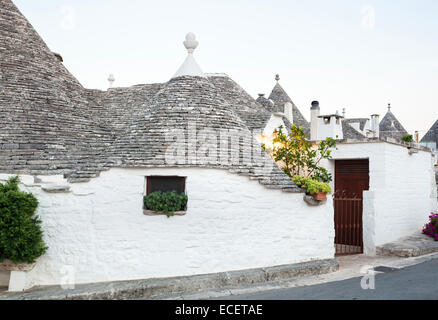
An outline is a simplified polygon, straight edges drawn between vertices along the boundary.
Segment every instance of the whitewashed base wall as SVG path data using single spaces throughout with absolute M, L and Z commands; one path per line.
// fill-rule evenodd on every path
M 186 168 L 182 169 L 111 169 L 90 182 L 72 185 L 72 192 L 55 194 L 44 192 L 39 186 L 31 186 L 34 177 L 23 177 L 24 189 L 35 194 L 40 203 L 38 212 L 43 222 L 45 240 L 49 248 L 47 254 L 40 258 L 34 270 L 28 274 L 27 287 L 38 285 L 53 285 L 68 282 L 73 275 L 76 284 L 83 283 L 190 275 L 288 264 L 334 257 L 334 229 L 332 200 L 319 207 L 310 207 L 303 200 L 303 195 L 268 189 L 247 177 L 236 175 L 224 170 L 212 169 Z M 164 216 L 145 216 L 142 209 L 146 175 L 178 175 L 187 177 L 186 188 L 189 199 L 187 215 L 168 218 Z M 56 177 L 40 177 L 43 181 L 56 180 Z

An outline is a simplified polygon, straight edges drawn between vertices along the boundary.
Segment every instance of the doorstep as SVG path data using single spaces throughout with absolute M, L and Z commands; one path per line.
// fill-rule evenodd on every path
M 438 241 L 436 241 L 431 237 L 420 233 L 410 236 L 404 237 L 397 240 L 393 242 L 385 244 L 381 246 L 376 247 L 376 255 L 387 256 L 414 257 L 424 255 L 436 252 L 438 252 Z
M 165 295 L 188 293 L 193 293 L 208 289 L 216 289 L 231 286 L 260 283 L 266 283 L 272 281 L 285 280 L 312 275 L 318 275 L 337 271 L 339 267 L 337 259 L 326 259 L 294 264 L 270 267 L 208 274 L 167 278 L 159 278 L 143 280 L 124 281 L 77 285 L 75 289 L 62 290 L 59 286 L 41 287 L 37 287 L 19 294 L 9 293 L 0 293 L 0 300 L 125 300 L 139 298 L 152 298 Z

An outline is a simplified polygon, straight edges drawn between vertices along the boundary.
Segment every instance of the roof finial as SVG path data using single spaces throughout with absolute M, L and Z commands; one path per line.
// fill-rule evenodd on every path
M 391 111 L 391 103 L 388 103 L 388 111 Z
M 107 80 L 108 80 L 109 84 L 109 88 L 112 88 L 115 81 L 115 78 L 113 74 L 110 74 Z
M 184 43 L 184 45 L 188 51 L 189 54 L 192 54 L 197 47 L 199 43 L 200 42 L 196 41 L 196 37 L 194 33 L 190 32 L 186 35 L 186 41 L 182 42 Z
M 280 78 L 279 74 L 276 74 L 275 80 L 278 82 L 280 79 Z
M 201 69 L 196 62 L 193 55 L 194 50 L 196 49 L 199 43 L 196 40 L 196 36 L 191 32 L 186 35 L 185 39 L 186 39 L 183 43 L 188 52 L 187 58 L 180 68 L 173 77 L 174 78 L 182 76 L 194 76 L 205 77 L 205 76 Z

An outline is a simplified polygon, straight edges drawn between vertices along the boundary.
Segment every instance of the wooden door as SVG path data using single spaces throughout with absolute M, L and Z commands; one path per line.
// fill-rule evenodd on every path
M 348 254 L 363 253 L 363 226 L 362 222 L 363 202 L 363 190 L 369 190 L 369 159 L 359 160 L 335 160 L 335 187 L 334 198 L 335 240 L 336 254 Z

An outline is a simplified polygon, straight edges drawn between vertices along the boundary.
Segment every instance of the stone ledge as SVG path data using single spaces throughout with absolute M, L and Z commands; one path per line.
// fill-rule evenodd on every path
M 420 233 L 414 235 L 402 238 L 396 241 L 379 246 L 376 247 L 376 254 L 380 256 L 387 256 L 410 257 L 414 257 L 428 254 L 438 252 L 438 241 L 436 241 L 431 237 Z
M 48 193 L 69 193 L 70 191 L 70 186 L 66 185 L 43 185 L 42 188 L 42 190 Z
M 305 195 L 304 194 L 303 199 L 308 205 L 313 206 L 319 206 L 327 203 L 327 200 L 319 201 L 321 200 L 315 200 L 313 196 Z
M 63 290 L 58 286 L 42 287 L 38 287 L 23 293 L 17 294 L 5 293 L 0 295 L 0 300 L 115 300 L 120 300 L 140 298 L 150 298 L 173 294 L 193 293 L 209 289 L 215 289 L 239 285 L 243 285 L 280 280 L 286 280 L 297 277 L 323 274 L 338 271 L 339 265 L 336 259 L 326 259 L 294 264 L 278 266 L 208 274 L 167 278 L 158 278 L 143 280 L 125 281 L 77 285 L 75 289 L 69 290 Z

